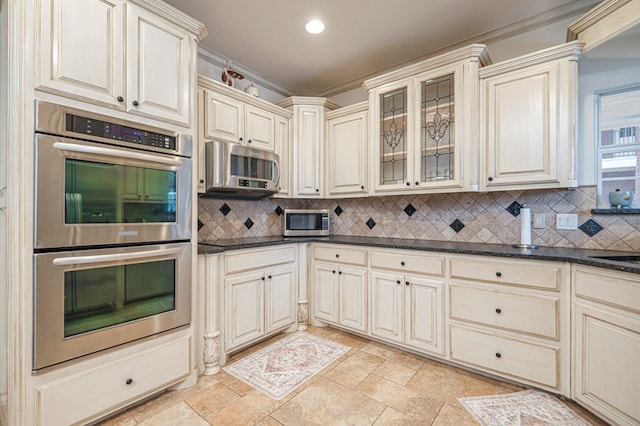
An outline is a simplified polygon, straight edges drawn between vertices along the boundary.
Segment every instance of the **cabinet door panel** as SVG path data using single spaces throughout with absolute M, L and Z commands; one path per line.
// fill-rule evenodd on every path
M 416 348 L 444 355 L 444 343 L 443 339 L 444 333 L 442 321 L 443 315 L 443 294 L 444 282 L 408 276 L 405 280 L 410 283 L 405 289 L 405 343 Z
M 118 96 L 124 96 L 124 4 L 122 0 L 47 0 L 42 2 L 42 14 L 40 34 L 41 51 L 38 89 L 78 99 L 87 99 L 108 106 L 120 106 L 117 100 Z
M 314 316 L 319 319 L 335 323 L 338 321 L 337 304 L 337 299 L 338 295 L 337 288 L 337 268 L 329 264 L 315 263 L 313 272 L 314 274 L 314 292 L 312 301 L 313 305 Z
M 293 265 L 288 267 L 267 272 L 266 289 L 267 296 L 266 305 L 266 332 L 267 332 L 293 324 L 296 319 L 296 308 L 297 304 L 295 287 L 296 283 L 294 278 L 295 270 Z
M 292 163 L 290 155 L 290 120 L 286 118 L 276 116 L 274 150 L 279 157 L 280 172 L 279 191 L 275 196 L 281 196 L 287 199 L 290 195 L 291 183 L 291 175 Z
M 309 107 L 295 106 L 294 116 L 297 115 L 296 122 L 297 143 L 293 145 L 296 157 L 295 165 L 296 169 L 294 180 L 295 192 L 295 196 L 307 196 L 318 197 L 322 195 L 321 188 L 320 172 L 323 165 L 322 158 L 322 125 L 324 118 L 322 107 Z
M 263 312 L 264 296 L 264 287 L 263 274 L 259 272 L 236 276 L 225 280 L 226 304 L 227 322 L 226 326 L 227 334 L 225 341 L 227 351 L 260 337 L 264 334 L 264 316 Z
M 191 81 L 191 42 L 189 34 L 180 30 L 164 20 L 129 4 L 129 18 L 128 69 L 131 73 L 128 79 L 127 98 L 127 110 L 153 117 L 158 117 L 185 125 L 189 124 Z
M 329 195 L 350 194 L 366 194 L 367 136 L 367 111 L 347 116 L 329 120 L 327 124 L 328 133 L 327 137 L 329 144 L 328 148 L 329 184 Z
M 405 284 L 402 275 L 398 274 L 391 274 L 376 272 L 372 272 L 371 279 L 370 302 L 371 312 L 371 334 L 377 336 L 403 343 L 404 317 L 404 290 Z
M 227 141 L 239 143 L 243 133 L 243 107 L 242 103 L 224 95 L 211 91 L 207 91 L 205 114 L 205 138 L 220 138 Z
M 339 324 L 361 331 L 366 331 L 367 327 L 366 319 L 367 313 L 366 307 L 367 297 L 366 293 L 367 281 L 367 271 L 363 269 L 348 268 L 340 267 L 338 279 L 339 283 Z
M 245 138 L 248 145 L 254 147 L 270 151 L 274 151 L 275 118 L 273 114 L 246 104 L 245 109 L 245 115 L 246 133 Z

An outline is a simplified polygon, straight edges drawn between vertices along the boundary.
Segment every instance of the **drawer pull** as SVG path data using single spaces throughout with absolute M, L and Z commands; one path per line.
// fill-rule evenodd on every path
M 262 275 L 261 280 L 263 280 L 264 282 L 265 278 L 264 275 L 263 277 Z
M 337 272 L 334 270 L 332 270 L 332 273 L 334 274 Z
M 498 315 L 499 314 L 501 313 L 501 308 L 496 308 L 495 311 Z
M 402 282 L 399 280 L 397 280 L 396 283 L 399 284 Z
M 409 286 L 410 284 L 409 280 L 408 282 L 407 280 L 405 283 L 406 286 Z
M 342 275 L 342 271 L 339 271 L 338 274 L 341 275 Z
M 405 262 L 403 261 L 401 261 L 401 266 L 405 266 Z
M 503 276 L 502 275 L 502 274 L 499 270 L 497 273 L 496 271 L 496 276 L 499 277 Z
M 338 258 L 339 258 L 339 254 L 336 254 L 335 257 Z
M 272 279 L 272 275 L 268 275 L 268 279 Z
M 502 356 L 500 352 L 496 352 L 495 355 L 497 358 L 501 358 L 501 356 Z
M 131 378 L 127 378 L 125 382 L 127 386 L 128 385 L 131 385 L 133 383 L 133 379 Z

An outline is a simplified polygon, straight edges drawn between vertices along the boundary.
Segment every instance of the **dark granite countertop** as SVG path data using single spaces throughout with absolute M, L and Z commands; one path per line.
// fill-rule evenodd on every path
M 594 258 L 594 256 L 640 256 L 640 253 L 618 251 L 547 247 L 541 246 L 534 250 L 517 248 L 510 245 L 409 239 L 333 235 L 328 237 L 290 237 L 274 236 L 207 241 L 199 242 L 198 247 L 198 254 L 214 254 L 232 250 L 261 247 L 293 243 L 317 242 L 387 248 L 406 249 L 447 253 L 479 255 L 569 262 L 640 274 L 640 261 L 618 261 Z

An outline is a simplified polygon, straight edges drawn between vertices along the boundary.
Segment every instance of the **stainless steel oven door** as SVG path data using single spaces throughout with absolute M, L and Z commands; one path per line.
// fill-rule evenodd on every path
M 191 243 L 174 243 L 168 244 L 34 254 L 35 289 L 33 370 L 35 371 L 119 345 L 189 324 L 191 317 Z
M 166 154 L 162 154 L 48 135 L 38 134 L 35 139 L 36 149 L 35 248 L 40 249 L 164 241 L 187 240 L 191 238 L 191 199 L 192 159 Z

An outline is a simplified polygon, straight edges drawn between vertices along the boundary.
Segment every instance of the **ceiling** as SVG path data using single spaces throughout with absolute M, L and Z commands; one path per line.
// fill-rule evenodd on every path
M 284 93 L 307 96 L 325 96 L 358 87 L 364 79 L 427 57 L 443 50 L 476 42 L 486 43 L 494 41 L 573 16 L 577 17 L 596 4 L 600 0 L 386 0 L 240 0 L 230 1 L 208 0 L 164 0 L 169 4 L 201 21 L 209 33 L 201 42 L 202 47 L 221 56 L 275 84 Z M 311 18 L 318 18 L 325 22 L 326 30 L 321 35 L 312 35 L 305 32 L 304 25 Z

